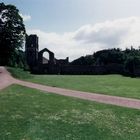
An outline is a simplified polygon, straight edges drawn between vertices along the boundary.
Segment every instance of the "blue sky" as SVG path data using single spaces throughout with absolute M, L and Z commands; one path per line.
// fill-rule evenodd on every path
M 140 4 L 140 0 L 2 0 L 6 4 L 15 4 L 24 18 L 27 32 L 29 33 L 35 33 L 39 35 L 40 41 L 40 49 L 46 47 L 54 51 L 57 57 L 62 57 L 70 56 L 71 60 L 76 58 L 82 55 L 91 54 L 95 51 L 106 48 L 117 47 L 123 48 L 128 47 L 132 45 L 136 46 L 140 45 L 140 39 L 139 41 L 140 31 L 140 7 L 139 9 Z
M 140 7 L 139 9 L 140 1 L 138 0 L 5 0 L 2 2 L 8 3 L 15 4 L 20 11 L 24 14 L 29 15 L 32 17 L 31 21 L 26 23 L 27 28 L 39 28 L 45 31 L 56 32 L 61 32 L 71 31 L 75 30 L 81 26 L 87 24 L 92 24 L 106 20 L 108 20 L 132 16 L 140 16 Z

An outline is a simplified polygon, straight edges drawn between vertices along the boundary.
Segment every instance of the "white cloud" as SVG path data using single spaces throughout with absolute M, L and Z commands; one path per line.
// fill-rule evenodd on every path
M 20 13 L 20 15 L 23 19 L 23 21 L 27 21 L 31 20 L 31 16 L 29 15 L 24 15 Z
M 129 17 L 131 18 L 120 19 L 112 21 L 108 21 L 101 23 L 100 23 L 93 25 L 89 25 L 81 27 L 77 32 L 76 30 L 75 39 L 75 40 L 80 41 L 81 41 L 84 43 L 96 43 L 94 42 L 101 44 L 110 48 L 110 47 L 114 47 L 124 45 L 129 45 L 133 44 L 140 45 L 140 40 L 138 36 L 140 35 L 140 17 Z
M 119 19 L 111 21 L 107 21 L 93 25 L 87 25 L 83 26 L 74 32 L 67 32 L 63 34 L 53 33 L 47 33 L 40 30 L 28 30 L 27 33 L 30 34 L 37 34 L 39 37 L 39 41 L 40 49 L 47 48 L 51 50 L 56 54 L 56 58 L 64 58 L 68 56 L 70 57 L 70 60 L 72 60 L 86 54 L 91 54 L 96 51 L 101 49 L 118 47 L 123 49 L 132 45 L 134 45 L 134 47 L 138 47 L 140 44 L 140 17 L 128 17 L 130 18 Z

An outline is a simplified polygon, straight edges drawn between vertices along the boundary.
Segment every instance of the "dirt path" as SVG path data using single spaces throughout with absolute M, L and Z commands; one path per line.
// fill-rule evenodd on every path
M 14 83 L 15 83 L 15 79 L 12 77 L 11 76 L 7 70 L 3 67 L 0 67 L 0 90 L 7 87 L 8 86 Z
M 16 84 L 32 88 L 42 90 L 42 91 L 54 93 L 66 96 L 74 97 L 87 100 L 94 101 L 102 103 L 110 104 L 115 105 L 127 107 L 132 108 L 140 109 L 140 100 L 136 99 L 132 99 L 128 98 L 120 97 L 105 95 L 103 95 L 95 93 L 91 93 L 79 91 L 65 89 L 53 87 L 41 85 L 42 84 L 37 84 L 29 82 L 27 82 L 20 80 L 14 79 L 4 67 L 0 67 L 0 89 L 2 89 L 12 84 Z

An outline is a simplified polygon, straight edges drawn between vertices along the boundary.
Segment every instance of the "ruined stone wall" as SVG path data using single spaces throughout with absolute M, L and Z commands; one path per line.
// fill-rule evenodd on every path
M 78 66 L 73 65 L 75 66 L 69 65 L 50 65 L 46 64 L 48 65 L 41 65 L 36 67 L 36 73 L 43 74 L 63 74 L 80 75 L 94 75 L 99 74 L 97 75 L 106 74 L 122 74 L 123 72 L 123 66 L 121 65 L 114 65 L 116 64 L 105 66 L 84 66 L 76 65 Z
M 75 66 L 67 65 L 69 66 L 62 66 L 61 69 L 61 74 L 71 74 L 80 75 L 84 75 L 87 74 L 85 75 L 92 74 L 105 74 L 106 72 L 106 68 L 102 66 L 77 66 L 73 65 Z

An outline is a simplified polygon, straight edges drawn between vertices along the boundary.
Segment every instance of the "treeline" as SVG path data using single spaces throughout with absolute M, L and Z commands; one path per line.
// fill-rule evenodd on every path
M 99 51 L 96 52 L 91 55 L 83 56 L 71 62 L 70 65 L 80 65 L 87 66 L 85 65 L 100 66 L 113 66 L 113 69 L 118 69 L 119 66 L 120 70 L 119 71 L 121 74 L 135 76 L 140 74 L 140 49 L 134 49 L 132 46 L 131 49 L 128 49 L 128 48 L 124 50 L 118 49 L 120 48 L 107 49 Z M 110 70 L 110 73 L 113 73 L 113 71 L 111 72 Z

